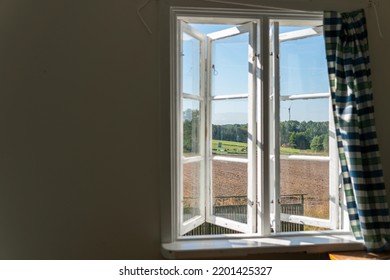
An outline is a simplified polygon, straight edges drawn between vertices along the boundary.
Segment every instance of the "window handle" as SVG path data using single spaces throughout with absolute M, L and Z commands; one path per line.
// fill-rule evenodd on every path
M 217 72 L 216 68 L 214 64 L 212 65 L 213 75 L 217 76 L 218 74 L 218 70 Z

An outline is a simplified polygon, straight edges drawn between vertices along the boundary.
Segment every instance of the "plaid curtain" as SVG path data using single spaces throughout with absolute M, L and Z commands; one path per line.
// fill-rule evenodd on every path
M 371 84 L 366 23 L 363 9 L 350 13 L 324 12 L 324 29 L 332 103 L 333 109 L 342 175 L 351 227 L 356 239 L 363 239 L 368 251 L 383 251 L 390 247 L 390 219 L 383 176 L 375 127 L 372 88 Z

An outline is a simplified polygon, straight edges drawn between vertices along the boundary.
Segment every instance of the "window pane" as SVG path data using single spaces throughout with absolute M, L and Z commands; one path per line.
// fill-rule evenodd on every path
M 329 156 L 329 101 L 328 97 L 323 99 L 300 100 L 288 101 L 280 101 L 280 133 L 281 155 L 285 154 L 324 156 Z
M 213 207 L 212 211 L 215 216 L 221 217 L 243 223 L 247 223 L 247 209 L 248 197 L 247 188 L 248 180 L 247 163 L 242 163 L 223 161 L 214 161 L 212 163 L 212 199 Z
M 247 157 L 248 122 L 248 103 L 246 98 L 242 99 L 228 100 L 220 100 L 212 101 L 212 151 L 214 155 L 219 155 L 241 157 Z
M 280 85 L 281 95 L 294 95 L 299 94 L 322 93 L 329 92 L 329 86 L 326 57 L 325 45 L 323 36 L 316 36 L 297 40 L 283 41 L 280 44 Z M 283 32 L 283 26 L 280 31 Z
M 302 160 L 288 160 L 282 157 L 280 163 L 280 173 L 281 171 L 280 181 L 282 213 L 288 214 L 292 214 L 325 219 L 329 219 L 329 162 Z
M 201 127 L 200 106 L 200 102 L 195 100 L 183 99 L 183 152 L 185 157 L 199 155 L 200 151 L 200 131 Z
M 199 96 L 200 92 L 200 55 L 201 45 L 199 40 L 188 34 L 184 32 L 183 35 L 182 72 L 183 93 L 195 95 Z
M 219 95 L 248 94 L 248 75 L 249 67 L 248 60 L 249 54 L 248 49 L 249 35 L 247 32 L 242 34 L 214 41 L 213 46 L 211 75 L 212 93 L 213 96 Z
M 190 26 L 194 28 L 196 30 L 202 33 L 207 34 L 227 29 L 233 27 L 235 27 L 235 25 L 227 24 L 212 24 L 206 23 L 208 24 L 200 23 L 201 24 L 190 23 Z
M 200 172 L 201 168 L 201 162 L 195 162 L 193 163 L 188 163 L 183 165 L 183 221 L 186 221 L 196 216 L 200 215 L 200 180 L 201 176 Z
M 290 155 L 305 156 L 329 156 L 329 98 L 311 99 L 283 100 L 281 97 L 280 106 L 280 122 L 279 126 L 280 142 L 280 203 L 281 219 L 280 228 L 281 232 L 321 229 L 305 225 L 296 218 L 296 223 L 288 222 L 288 215 L 302 216 L 329 220 L 330 195 L 329 182 L 329 161 L 323 158 L 312 160 L 291 159 Z M 296 27 L 280 26 L 280 36 L 284 41 L 280 42 L 280 96 L 306 94 L 325 93 L 329 92 L 329 86 L 324 39 L 320 34 L 313 36 L 308 34 L 315 34 L 319 29 L 314 30 L 309 27 Z

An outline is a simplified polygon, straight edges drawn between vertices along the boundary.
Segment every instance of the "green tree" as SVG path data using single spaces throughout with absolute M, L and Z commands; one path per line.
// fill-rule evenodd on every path
M 183 152 L 186 153 L 199 153 L 200 129 L 200 120 L 199 111 L 197 110 L 192 110 L 188 109 L 184 114 L 183 131 Z
M 317 136 L 321 137 L 322 145 L 324 150 L 327 150 L 327 140 L 324 139 L 328 137 L 329 121 L 322 122 L 304 121 L 300 122 L 291 120 L 289 121 L 285 121 L 280 123 L 280 144 L 302 149 L 305 147 L 305 149 L 310 149 L 310 145 L 314 138 Z M 314 140 L 318 142 L 318 139 Z
M 289 144 L 289 140 L 291 133 L 298 132 L 299 132 L 299 129 L 298 128 L 300 124 L 298 121 L 291 120 L 289 121 L 285 121 L 280 123 L 280 143 L 281 145 L 285 145 Z
M 329 133 L 325 133 L 327 134 L 323 135 L 323 140 L 322 138 L 323 144 L 323 149 L 325 152 L 329 152 Z
M 294 132 L 290 134 L 289 139 L 289 143 L 291 147 L 294 147 L 298 149 L 304 149 L 302 150 L 309 149 L 310 147 L 310 143 L 306 137 L 304 132 Z
M 240 142 L 244 143 L 247 142 L 248 134 L 248 125 L 246 124 L 226 124 L 224 125 L 213 125 L 212 128 L 212 136 L 214 140 L 220 140 L 227 141 Z
M 289 132 L 288 142 L 289 146 L 293 148 L 296 148 L 296 132 L 291 132 L 290 134 Z
M 310 149 L 313 151 L 318 152 L 323 150 L 323 141 L 322 137 L 317 135 L 318 136 L 315 136 L 312 140 L 310 144 Z

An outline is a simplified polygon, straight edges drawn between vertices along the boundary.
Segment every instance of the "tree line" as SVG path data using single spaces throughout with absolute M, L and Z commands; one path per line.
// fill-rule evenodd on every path
M 289 147 L 303 150 L 307 150 L 309 149 L 316 152 L 320 152 L 322 151 L 327 152 L 329 148 L 329 132 L 328 134 L 329 126 L 329 122 L 324 122 L 302 121 L 302 122 L 291 120 L 289 121 L 284 121 L 280 123 L 280 143 L 282 147 Z M 248 124 L 228 124 L 224 125 L 212 125 L 212 135 L 214 140 L 222 140 L 238 142 L 247 142 L 248 133 L 247 132 Z
M 309 149 L 316 152 L 327 152 L 329 148 L 329 122 L 327 121 L 322 122 L 304 121 L 301 122 L 294 120 L 280 122 L 280 143 L 282 147 L 289 147 L 304 150 L 308 150 Z M 200 123 L 199 114 L 197 110 L 190 112 L 188 109 L 185 114 L 183 126 L 183 138 L 184 152 L 188 153 L 189 152 L 197 153 L 199 148 L 199 127 Z M 212 139 L 216 140 L 238 142 L 246 143 L 248 136 L 248 124 L 226 124 L 222 125 L 212 125 Z
M 306 150 L 309 149 L 316 152 L 325 151 L 323 152 L 328 152 L 329 148 L 329 122 L 327 121 L 322 122 L 304 121 L 301 122 L 293 120 L 288 121 L 280 122 L 280 142 L 282 146 L 289 147 Z

